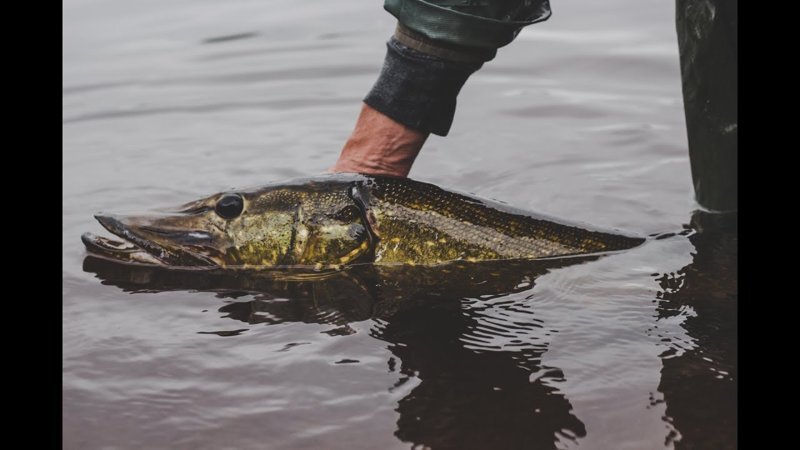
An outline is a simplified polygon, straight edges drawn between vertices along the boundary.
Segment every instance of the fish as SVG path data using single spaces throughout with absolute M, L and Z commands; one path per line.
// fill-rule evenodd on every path
M 534 260 L 604 254 L 630 249 L 643 243 L 645 238 L 620 231 L 603 229 L 524 211 L 499 202 L 441 188 L 435 185 L 406 178 L 352 174 L 330 174 L 278 183 L 253 189 L 232 190 L 215 194 L 177 207 L 151 214 L 122 216 L 100 213 L 94 216 L 104 228 L 121 240 L 85 233 L 81 237 L 88 252 L 94 256 L 125 264 L 150 265 L 189 269 L 231 269 L 262 270 L 281 268 L 333 269 L 362 264 L 379 265 L 435 266 L 455 262 L 479 263 L 485 261 Z

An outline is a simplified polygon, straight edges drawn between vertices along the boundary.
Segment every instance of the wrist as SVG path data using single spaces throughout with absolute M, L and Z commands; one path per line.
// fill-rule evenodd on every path
M 345 144 L 335 165 L 328 170 L 332 172 L 349 172 L 376 175 L 384 175 L 406 177 L 429 134 L 411 128 L 396 121 L 364 103 L 353 132 Z

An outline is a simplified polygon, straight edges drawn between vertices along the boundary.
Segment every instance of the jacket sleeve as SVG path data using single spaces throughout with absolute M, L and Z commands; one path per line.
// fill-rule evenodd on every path
M 549 0 L 385 0 L 384 8 L 398 19 L 401 29 L 409 30 L 411 34 L 444 46 L 455 46 L 491 53 L 492 57 L 498 48 L 508 44 L 513 41 L 523 27 L 549 18 L 551 14 Z
M 412 129 L 444 136 L 448 134 L 455 114 L 457 96 L 470 75 L 495 56 L 498 48 L 512 42 L 523 27 L 550 18 L 549 0 L 385 0 L 384 8 L 399 20 L 394 34 L 387 44 L 387 52 L 381 74 L 364 100 L 366 104 L 396 121 Z

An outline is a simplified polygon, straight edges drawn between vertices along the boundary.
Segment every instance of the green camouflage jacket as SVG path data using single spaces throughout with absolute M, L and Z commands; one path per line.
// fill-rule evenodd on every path
M 405 44 L 424 52 L 457 59 L 471 58 L 463 53 L 464 48 L 473 52 L 473 57 L 484 61 L 492 58 L 498 48 L 510 43 L 525 26 L 548 19 L 551 14 L 549 0 L 385 0 L 384 8 L 398 19 L 398 31 L 395 36 Z M 455 50 L 456 54 L 448 53 L 448 50 Z

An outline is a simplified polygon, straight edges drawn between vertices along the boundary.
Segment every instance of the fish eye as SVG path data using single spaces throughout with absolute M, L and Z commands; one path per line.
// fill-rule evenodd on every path
M 232 219 L 237 217 L 242 213 L 244 205 L 243 198 L 238 194 L 225 194 L 217 203 L 215 207 L 216 214 L 225 219 Z

